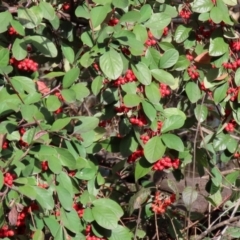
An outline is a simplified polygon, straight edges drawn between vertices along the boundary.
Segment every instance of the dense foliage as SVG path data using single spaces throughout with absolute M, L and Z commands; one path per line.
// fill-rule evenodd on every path
M 238 209 L 239 205 L 240 175 L 239 161 L 240 157 L 239 141 L 240 109 L 240 38 L 238 18 L 239 4 L 236 0 L 199 0 L 189 1 L 167 0 L 71 0 L 66 2 L 58 0 L 23 0 L 19 1 L 0 1 L 0 14 L 0 169 L 0 238 L 9 239 L 105 240 L 158 239 L 222 239 L 240 238 L 240 231 L 236 224 L 240 219 Z M 207 179 L 201 190 L 198 185 L 186 184 L 183 190 L 178 190 L 178 181 L 189 178 L 187 168 L 192 170 L 190 178 L 192 183 Z M 208 210 L 200 212 L 193 211 L 192 207 L 199 199 L 200 195 L 209 205 Z M 174 176 L 166 181 L 170 191 L 162 191 L 161 178 L 164 172 Z M 223 172 L 220 165 L 232 163 L 231 169 Z M 222 194 L 223 189 L 228 189 L 228 196 Z

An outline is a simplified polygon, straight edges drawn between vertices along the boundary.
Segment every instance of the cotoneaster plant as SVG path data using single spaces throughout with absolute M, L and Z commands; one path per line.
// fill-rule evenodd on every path
M 41 0 L 37 1 L 1 1 L 0 6 L 0 135 L 0 237 L 6 239 L 110 240 L 165 239 L 203 239 L 240 238 L 239 232 L 235 225 L 239 219 L 237 212 L 239 201 L 239 134 L 240 114 L 239 110 L 240 56 L 239 23 L 235 16 L 239 6 L 237 0 L 193 0 L 188 1 L 162 0 L 155 1 L 105 0 L 79 1 Z M 231 165 L 230 169 L 222 169 L 223 165 Z

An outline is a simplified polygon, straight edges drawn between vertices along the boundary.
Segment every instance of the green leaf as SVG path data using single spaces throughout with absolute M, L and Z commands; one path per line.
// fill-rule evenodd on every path
M 138 21 L 140 23 L 147 21 L 151 16 L 152 14 L 152 9 L 151 5 L 147 4 L 145 4 L 141 7 L 140 11 L 141 17 Z
M 172 75 L 166 71 L 165 71 L 161 69 L 154 69 L 152 70 L 151 71 L 152 75 L 156 80 L 160 82 L 168 85 L 171 86 L 175 85 L 176 81 Z
M 148 161 L 148 162 L 153 163 L 160 159 L 164 154 L 166 149 L 162 142 L 160 137 L 156 136 L 155 136 L 148 141 L 144 147 L 144 155 Z
M 60 185 L 59 185 L 55 187 L 57 188 L 56 189 L 59 201 L 60 201 L 61 205 L 65 210 L 70 211 L 71 211 L 73 204 L 73 200 L 70 195 L 69 191 L 67 189 Z
M 24 41 L 21 39 L 16 38 L 14 42 L 12 47 L 12 51 L 14 58 L 18 60 L 22 60 L 22 59 L 26 58 L 27 54 L 26 46 L 24 45 Z
M 65 74 L 65 72 L 51 72 L 43 76 L 43 78 L 47 78 L 50 79 L 56 77 L 64 76 Z
M 64 43 L 61 44 L 61 49 L 63 53 L 63 54 L 67 60 L 68 60 L 70 64 L 74 64 L 73 63 L 75 59 L 75 54 L 72 48 L 68 45 Z
M 145 27 L 155 30 L 162 30 L 170 24 L 171 20 L 170 16 L 168 14 L 162 13 L 153 13 L 148 21 L 144 24 L 145 26 Z
M 21 23 L 19 21 L 12 19 L 11 23 L 12 27 L 16 30 L 19 35 L 24 36 L 25 36 L 25 30 Z
M 107 239 L 112 240 L 131 240 L 133 238 L 133 234 L 132 233 L 127 227 L 123 227 L 122 225 L 118 225 L 117 227 L 111 230 L 111 236 Z
M 179 115 L 172 115 L 165 120 L 161 130 L 162 133 L 164 133 L 172 130 L 181 128 L 184 125 L 185 119 L 183 116 Z
M 15 89 L 20 93 L 24 93 L 24 91 L 25 91 L 30 94 L 37 91 L 36 90 L 35 84 L 32 79 L 28 78 L 29 77 L 19 76 L 15 76 L 10 79 L 10 80 Z
M 238 68 L 235 73 L 234 81 L 237 87 L 238 86 L 239 88 L 240 84 L 240 68 Z
M 161 97 L 159 88 L 153 81 L 150 85 L 146 86 L 145 87 L 145 92 L 146 96 L 149 100 L 151 103 L 156 104 L 160 102 L 160 99 Z
M 108 9 L 106 4 L 105 6 L 97 6 L 91 9 L 90 16 L 93 27 L 94 28 L 98 27 L 103 22 L 107 15 L 109 11 L 109 7 Z
M 91 89 L 93 93 L 95 96 L 98 95 L 102 87 L 104 78 L 102 76 L 98 76 L 92 81 L 91 88 Z
M 71 118 L 60 118 L 62 119 L 57 119 L 53 124 L 51 128 L 51 131 L 58 131 L 64 128 L 71 120 Z
M 54 174 L 58 174 L 61 173 L 62 169 L 62 165 L 60 160 L 59 162 L 59 159 L 55 156 L 54 155 L 49 158 L 48 159 L 48 164 L 49 168 Z
M 26 185 L 18 187 L 18 190 L 19 192 L 32 200 L 35 200 L 37 197 L 37 193 L 34 187 L 29 185 Z
M 194 0 L 193 4 L 192 5 L 192 9 L 194 12 L 201 13 L 209 12 L 214 6 L 213 2 L 209 0 Z
M 101 227 L 111 230 L 112 229 L 114 229 L 118 227 L 118 222 L 121 216 L 122 218 L 123 214 L 123 211 L 121 207 L 114 201 L 110 199 L 96 199 L 98 200 L 94 200 L 92 204 L 94 205 L 92 209 L 92 213 L 95 220 Z
M 41 1 L 39 5 L 39 6 L 42 11 L 43 17 L 48 20 L 50 20 L 50 21 L 54 19 L 55 15 L 55 11 L 52 5 L 53 4 L 49 4 L 51 3 Z
M 80 61 L 80 63 L 83 67 L 87 68 L 92 65 L 93 61 L 94 63 L 94 59 L 95 58 L 91 57 L 91 55 L 89 51 L 85 53 L 81 56 L 79 63 Z
M 139 62 L 139 63 L 132 65 L 131 66 L 133 71 L 139 82 L 140 82 L 144 85 L 150 85 L 152 81 L 152 78 L 151 73 L 147 66 L 147 65 L 142 62 Z
M 130 0 L 113 0 L 112 3 L 115 7 L 116 8 L 124 9 L 124 8 L 128 7 L 129 1 Z
M 171 134 L 163 134 L 161 137 L 163 141 L 166 146 L 167 147 L 171 149 L 173 149 L 177 151 L 182 152 L 184 151 L 184 146 L 182 141 L 181 138 L 180 139 L 177 135 Z
M 234 6 L 237 5 L 238 1 L 236 0 L 223 0 L 224 3 L 230 6 Z
M 146 202 L 150 195 L 150 190 L 151 189 L 147 188 L 142 187 L 139 191 L 130 198 L 129 205 L 129 210 L 128 208 L 130 215 L 131 215 L 135 209 L 139 209 L 140 208 L 142 204 Z
M 228 45 L 224 40 L 222 37 L 216 37 L 218 38 L 210 39 L 209 54 L 211 56 L 220 56 L 227 52 L 228 50 Z
M 127 108 L 128 107 L 135 107 L 139 105 L 141 101 L 141 99 L 138 95 L 129 93 L 128 93 L 124 96 L 123 101 Z
M 39 51 L 44 55 L 47 57 L 51 58 L 55 58 L 57 56 L 58 52 L 56 47 L 54 43 L 47 38 L 42 36 L 29 36 L 25 38 L 25 43 L 28 44 L 28 43 L 31 44 Z
M 5 216 L 4 209 L 1 201 L 0 206 L 0 227 L 2 228 L 5 223 Z
M 194 112 L 196 119 L 200 122 L 204 122 L 206 120 L 208 113 L 208 108 L 206 106 L 202 105 L 200 105 L 198 104 L 194 110 Z
M 90 18 L 90 14 L 86 6 L 82 5 L 84 6 L 78 6 L 75 11 L 75 15 L 78 17 L 79 17 L 83 18 L 88 19 Z
M 72 198 L 74 196 L 73 189 L 73 184 L 70 178 L 66 172 L 62 172 L 57 176 L 57 180 L 60 186 L 61 186 L 68 190 L 69 193 Z
M 36 15 L 33 8 L 27 8 L 19 7 L 18 10 L 18 18 L 20 22 L 25 28 L 32 29 L 36 27 L 38 23 L 38 15 Z
M 49 96 L 48 97 L 46 100 L 46 106 L 49 111 L 55 111 L 61 107 L 61 103 L 57 96 L 53 95 Z
M 84 168 L 82 169 L 75 174 L 75 177 L 82 180 L 90 180 L 94 178 L 96 174 L 96 170 L 92 168 Z
M 174 39 L 177 43 L 181 43 L 186 40 L 189 36 L 189 34 L 192 29 L 193 28 L 182 26 L 184 25 L 179 25 L 176 30 L 175 32 Z
M 0 67 L 7 66 L 9 63 L 9 50 L 7 48 L 3 48 L 1 49 L 0 50 Z
M 8 11 L 4 11 L 6 12 L 1 12 L 0 15 L 0 33 L 2 33 L 6 31 L 7 31 L 9 25 L 12 20 L 12 16 L 10 12 Z
M 168 50 L 164 53 L 160 59 L 159 67 L 165 69 L 165 68 L 169 68 L 171 67 L 178 61 L 179 55 L 178 51 L 174 49 L 170 49 Z
M 4 179 L 2 171 L 0 171 L 0 189 L 2 189 L 4 183 Z
M 55 237 L 57 233 L 60 226 L 60 225 L 56 219 L 55 216 L 51 216 L 51 215 L 48 217 L 44 217 L 44 221 L 51 233 L 53 237 Z
M 74 85 L 71 88 L 71 90 L 74 90 L 76 97 L 77 100 L 82 101 L 83 101 L 83 99 L 89 96 L 90 92 L 89 88 L 87 87 L 85 83 L 78 83 Z
M 195 103 L 202 97 L 201 90 L 200 90 L 198 85 L 194 82 L 188 82 L 185 89 L 187 96 L 191 103 Z
M 153 105 L 149 102 L 147 101 L 143 101 L 142 104 L 143 110 L 148 119 L 152 122 L 154 121 L 157 115 L 157 112 Z
M 136 11 L 132 10 L 134 11 L 130 11 L 124 14 L 123 15 L 120 19 L 120 23 L 133 23 L 138 21 L 141 16 L 139 12 L 137 11 Z
M 80 74 L 80 69 L 78 68 L 73 68 L 69 70 L 65 75 L 63 79 L 63 88 L 69 88 L 78 78 Z
M 161 57 L 160 53 L 156 49 L 149 47 L 151 48 L 148 48 L 146 52 L 145 57 L 148 61 L 150 68 L 151 69 L 157 69 L 159 64 L 159 60 Z
M 148 174 L 151 170 L 152 166 L 150 163 L 145 160 L 145 158 L 141 158 L 140 160 L 136 162 L 134 174 L 136 183 L 137 181 L 137 180 L 143 177 Z
M 37 202 L 41 205 L 42 208 L 48 210 L 52 210 L 54 207 L 54 202 L 53 198 L 52 193 L 50 190 L 42 189 L 44 188 L 34 187 L 35 191 L 37 195 L 36 198 Z
M 122 74 L 123 68 L 123 62 L 121 57 L 119 53 L 113 49 L 111 47 L 111 49 L 103 54 L 100 58 L 100 66 L 104 74 L 110 79 L 116 79 Z
M 74 128 L 74 133 L 81 133 L 79 134 L 83 133 L 88 132 L 95 129 L 98 125 L 99 121 L 99 119 L 95 117 L 88 117 L 82 116 L 78 118 L 82 123 Z
M 217 88 L 214 92 L 213 99 L 214 97 L 214 102 L 217 104 L 221 102 L 227 95 L 227 91 L 229 87 L 227 81 L 226 83 Z
M 216 6 L 215 6 L 211 9 L 210 14 L 210 20 L 211 18 L 213 22 L 217 24 L 221 23 L 221 22 L 223 19 L 223 13 L 220 8 L 219 8 Z
M 44 240 L 45 238 L 45 237 L 44 233 L 40 230 L 36 230 L 33 235 L 33 240 Z
M 74 170 L 76 165 L 76 160 L 72 154 L 66 149 L 62 148 L 55 148 L 56 152 L 57 152 L 56 157 L 61 161 L 62 165 L 68 167 L 70 170 Z
M 66 103 L 74 103 L 76 100 L 76 94 L 74 90 L 72 89 L 65 89 L 61 90 L 61 93 L 63 98 Z
M 63 222 L 64 227 L 65 227 L 69 230 L 74 233 L 78 233 L 83 230 L 82 226 L 81 225 L 79 217 L 76 211 L 74 210 L 67 212 L 62 209 L 61 209 L 60 213 L 62 222 Z
M 198 196 L 198 192 L 192 187 L 188 186 L 190 187 L 186 187 L 183 191 L 182 193 L 182 197 L 184 204 L 188 207 L 190 207 L 194 201 L 196 201 Z

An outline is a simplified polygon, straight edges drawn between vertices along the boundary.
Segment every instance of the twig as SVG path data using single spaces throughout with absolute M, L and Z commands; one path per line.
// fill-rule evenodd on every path
M 240 198 L 237 202 L 235 207 L 230 217 L 230 219 L 234 217 L 234 216 L 237 211 L 240 204 Z M 216 240 L 220 240 L 221 238 L 224 234 L 228 228 L 228 226 L 225 226 L 225 227 L 222 231 L 220 235 Z
M 156 232 L 157 240 L 159 240 L 159 234 L 157 220 L 157 215 L 155 211 L 155 226 Z
M 219 223 L 205 231 L 201 234 L 198 236 L 196 236 L 195 240 L 199 240 L 203 239 L 206 235 L 215 230 L 225 225 L 227 225 L 235 221 L 236 221 L 240 220 L 240 216 L 236 216 L 238 217 L 234 217 Z
M 140 207 L 139 210 L 137 221 L 137 223 L 134 236 L 134 240 L 137 240 L 137 233 L 138 227 L 141 221 L 141 217 L 142 207 Z

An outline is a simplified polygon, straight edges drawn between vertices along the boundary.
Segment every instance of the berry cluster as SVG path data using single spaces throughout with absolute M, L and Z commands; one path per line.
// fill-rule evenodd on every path
M 236 152 L 236 154 L 235 152 L 233 156 L 236 158 L 240 158 L 240 152 Z
M 191 17 L 191 11 L 189 9 L 185 8 L 183 8 L 179 13 L 180 17 L 187 20 Z
M 224 129 L 228 132 L 234 132 L 236 126 L 236 122 L 234 120 L 230 120 L 227 124 Z
M 96 71 L 99 71 L 100 69 L 98 64 L 96 62 L 95 64 L 94 62 L 93 67 Z
M 79 217 L 82 218 L 84 213 L 84 209 L 81 204 L 74 203 L 73 207 L 77 212 Z
M 111 18 L 108 23 L 109 26 L 114 26 L 118 24 L 119 23 L 119 19 L 115 18 Z
M 46 189 L 47 187 L 48 189 L 48 184 L 44 183 L 38 183 L 38 187 Z
M 150 136 L 146 135 L 141 135 L 140 138 L 142 140 L 143 144 L 146 144 L 150 138 Z
M 28 208 L 24 208 L 22 212 L 18 214 L 16 226 L 17 225 L 18 227 L 25 226 L 25 220 L 27 216 L 28 212 Z
M 144 156 L 144 152 L 143 149 L 139 149 L 137 150 L 131 154 L 128 158 L 127 162 L 129 163 L 133 163 L 139 158 L 143 156 Z
M 188 54 L 187 52 L 186 57 L 189 61 L 193 61 L 194 59 L 193 55 L 189 53 Z
M 156 41 L 154 38 L 153 34 L 149 31 L 148 32 L 148 38 L 145 43 L 146 46 L 152 46 L 156 45 L 157 42 Z
M 176 196 L 177 195 L 173 194 L 169 197 L 165 198 L 162 198 L 159 191 L 158 190 L 155 194 L 154 200 L 152 204 L 152 211 L 156 213 L 157 214 L 161 214 L 165 213 L 166 210 L 168 206 L 169 206 L 176 201 Z
M 163 36 L 167 36 L 169 31 L 168 27 L 165 27 L 163 30 Z
M 62 95 L 59 91 L 55 91 L 57 92 L 54 92 L 54 94 L 57 98 L 58 96 L 58 98 L 60 101 L 64 101 L 64 99 Z
M 129 82 L 133 82 L 137 80 L 135 75 L 131 69 L 128 69 L 125 74 L 125 75 L 120 77 L 114 81 L 113 82 L 113 86 L 116 87 L 117 87 L 124 84 Z
M 5 184 L 11 187 L 13 183 L 14 179 L 16 179 L 16 175 L 15 174 L 7 173 L 4 175 L 4 184 Z
M 156 162 L 154 164 L 152 169 L 154 170 L 158 170 L 160 171 L 162 170 L 171 168 L 176 169 L 178 168 L 180 164 L 180 160 L 178 159 L 172 159 L 169 157 L 164 157 L 162 158 Z
M 231 50 L 235 52 L 240 51 L 240 41 L 231 41 L 229 45 L 230 45 L 230 48 L 233 49 Z
M 2 149 L 7 149 L 9 146 L 9 142 L 6 140 L 5 140 L 2 145 Z
M 10 230 L 6 224 L 5 226 L 3 226 L 0 230 L 0 238 L 2 239 L 6 237 L 7 239 L 7 237 L 11 237 L 15 235 L 15 233 L 11 228 Z
M 98 125 L 100 127 L 105 127 L 112 122 L 111 118 L 110 120 L 101 120 Z
M 9 26 L 8 33 L 10 35 L 17 35 L 18 34 L 16 30 L 11 26 L 10 28 Z
M 32 59 L 27 58 L 20 61 L 16 60 L 15 58 L 11 58 L 10 60 L 10 64 L 11 64 L 16 67 L 20 70 L 30 72 L 34 72 L 38 70 L 38 63 L 33 61 Z
M 119 107 L 115 107 L 115 111 L 119 113 L 127 113 L 131 108 L 126 107 L 124 104 L 120 105 Z
M 121 49 L 122 53 L 126 55 L 130 55 L 131 54 L 130 50 L 126 47 L 121 47 Z
M 59 114 L 63 112 L 63 108 L 61 107 L 54 111 L 55 114 Z
M 239 66 L 240 68 L 240 59 L 235 60 L 237 61 L 231 63 L 227 62 L 223 63 L 222 66 L 226 69 L 231 69 L 235 71 Z
M 43 161 L 42 163 L 41 161 L 41 165 L 42 171 L 47 171 L 48 169 L 48 161 Z
M 91 225 L 87 225 L 85 230 L 86 240 L 106 240 L 103 238 L 101 238 L 94 236 L 89 235 L 91 234 Z
M 28 145 L 28 143 L 22 140 L 22 137 L 26 131 L 24 128 L 20 128 L 19 131 L 21 138 L 20 136 L 19 145 L 22 147 L 27 147 Z
M 130 120 L 129 120 L 131 124 L 136 125 L 140 127 L 141 127 L 147 124 L 147 120 L 146 120 L 145 116 L 141 115 L 143 116 L 138 117 L 138 118 L 135 116 L 130 118 Z
M 198 73 L 197 68 L 194 64 L 193 66 L 188 67 L 187 71 L 190 78 L 194 80 L 198 79 L 199 75 L 199 71 Z
M 171 93 L 169 86 L 165 85 L 167 84 L 160 83 L 159 86 L 160 93 L 162 98 L 163 98 L 170 95 Z
M 70 9 L 70 4 L 68 2 L 64 2 L 66 3 L 63 3 L 62 8 L 64 11 L 69 11 Z
M 230 99 L 231 101 L 235 101 L 237 99 L 239 90 L 240 89 L 231 87 L 227 90 L 227 94 L 231 96 Z

